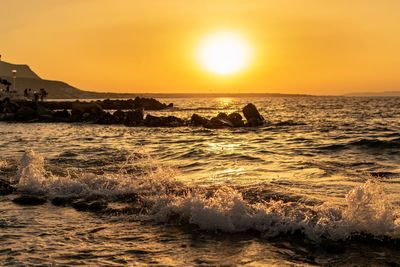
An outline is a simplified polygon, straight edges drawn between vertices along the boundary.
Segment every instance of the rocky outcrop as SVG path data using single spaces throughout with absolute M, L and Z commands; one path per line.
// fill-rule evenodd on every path
M 250 127 L 254 127 L 263 125 L 265 120 L 264 119 L 259 112 L 254 104 L 250 103 L 249 103 L 242 110 L 245 117 L 247 121 L 246 126 Z
M 135 99 L 119 100 L 110 100 L 110 99 L 91 101 L 90 102 L 84 101 L 48 101 L 40 102 L 40 105 L 49 110 L 61 110 L 65 109 L 70 110 L 77 106 L 89 104 L 95 104 L 99 106 L 104 110 L 129 110 L 142 108 L 145 110 L 160 110 L 173 107 L 172 102 L 168 105 L 157 100 L 153 98 L 144 98 L 136 97 Z M 28 106 L 32 108 L 36 108 L 36 102 L 21 100 L 14 103 L 23 106 Z
M 105 100 L 102 102 L 80 102 L 78 101 L 66 103 L 43 102 L 37 103 L 27 101 L 15 103 L 8 100 L 0 102 L 0 121 L 7 121 L 32 122 L 83 122 L 107 125 L 118 124 L 123 124 L 130 127 L 144 126 L 151 127 L 170 127 L 193 126 L 199 126 L 213 129 L 243 127 L 253 127 L 262 126 L 265 121 L 254 105 L 250 103 L 243 108 L 243 113 L 246 119 L 246 123 L 243 119 L 242 115 L 237 112 L 228 114 L 221 112 L 216 116 L 209 119 L 201 116 L 197 114 L 193 114 L 189 120 L 184 119 L 173 116 L 156 116 L 149 114 L 145 117 L 144 114 L 145 107 L 154 109 L 169 107 L 153 99 L 136 98 L 135 100 L 116 100 L 118 101 Z M 103 107 L 110 108 L 115 107 L 116 104 L 119 108 L 112 113 L 105 111 Z M 137 107 L 124 112 L 125 107 Z M 64 109 L 52 110 L 57 107 Z M 70 106 L 70 111 L 64 108 Z

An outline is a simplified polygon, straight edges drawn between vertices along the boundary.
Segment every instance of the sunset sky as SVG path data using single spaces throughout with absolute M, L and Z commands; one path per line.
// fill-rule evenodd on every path
M 400 0 L 269 0 L 233 1 L 161 0 L 145 1 L 123 0 L 15 0 L 1 2 L 2 16 L 0 26 L 0 52 L 4 61 L 29 64 L 42 78 L 62 80 L 82 89 L 119 92 L 206 93 L 286 93 L 341 94 L 350 92 L 400 90 Z M 204 68 L 196 57 L 200 45 L 210 35 L 227 31 L 236 33 L 251 46 L 251 57 L 247 65 L 237 72 L 230 75 L 219 75 Z

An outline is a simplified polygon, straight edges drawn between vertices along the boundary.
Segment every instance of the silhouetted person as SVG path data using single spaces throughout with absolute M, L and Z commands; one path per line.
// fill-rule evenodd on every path
M 28 88 L 24 89 L 24 96 L 27 100 L 29 96 L 28 93 L 28 89 L 26 89 Z

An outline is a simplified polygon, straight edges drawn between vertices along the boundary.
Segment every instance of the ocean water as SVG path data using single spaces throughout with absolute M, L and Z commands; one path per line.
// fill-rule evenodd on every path
M 294 97 L 273 97 L 269 98 L 185 98 L 159 99 L 163 102 L 176 104 L 174 109 L 150 113 L 156 115 L 173 115 L 187 119 L 194 113 L 209 117 L 225 112 L 240 111 L 246 103 L 253 102 L 269 123 L 260 128 L 220 129 L 216 130 L 193 127 L 157 128 L 93 125 L 88 124 L 0 123 L 0 178 L 10 180 L 17 185 L 19 193 L 45 196 L 50 202 L 39 206 L 20 206 L 10 202 L 16 195 L 0 196 L 0 265 L 65 265 L 124 266 L 128 265 L 193 266 L 294 266 L 345 265 L 400 266 L 400 200 L 400 98 Z M 57 197 L 93 198 L 107 205 L 107 209 L 96 213 L 79 211 L 69 206 L 61 207 L 52 205 L 51 200 Z

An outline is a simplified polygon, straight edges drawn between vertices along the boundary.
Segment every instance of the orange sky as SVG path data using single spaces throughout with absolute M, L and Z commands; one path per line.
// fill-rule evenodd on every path
M 232 92 L 338 94 L 361 91 L 400 90 L 399 68 L 400 64 L 400 0 L 264 0 L 238 1 L 156 0 L 148 1 L 120 0 L 12 0 L 1 4 L 2 15 L 0 26 L 0 52 L 6 62 L 29 64 L 42 78 L 62 80 L 82 89 L 104 91 L 127 92 L 167 92 L 205 93 Z M 244 71 L 234 75 L 221 77 L 205 71 L 196 61 L 195 53 L 199 43 L 209 34 L 219 30 L 237 31 L 253 45 L 254 57 L 250 66 Z

